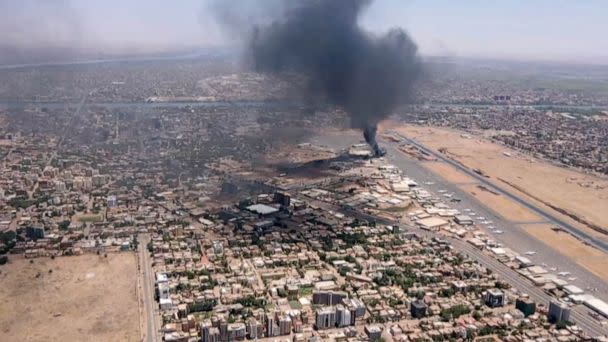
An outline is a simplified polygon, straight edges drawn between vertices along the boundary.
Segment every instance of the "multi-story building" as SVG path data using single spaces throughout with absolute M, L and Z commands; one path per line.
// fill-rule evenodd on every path
M 237 322 L 237 323 L 228 324 L 227 327 L 227 337 L 229 341 L 240 340 L 244 340 L 246 336 L 246 326 L 245 324 L 241 322 Z
M 335 327 L 336 323 L 336 312 L 335 308 L 331 307 L 321 307 L 316 312 L 316 316 L 315 325 L 318 330 L 327 329 Z
M 291 333 L 292 327 L 292 321 L 290 316 L 288 315 L 284 315 L 280 317 L 279 322 L 279 334 L 282 335 L 288 335 Z
M 351 312 L 348 308 L 341 304 L 336 306 L 336 322 L 338 327 L 343 327 L 348 326 L 352 324 L 351 317 Z
M 410 305 L 410 312 L 412 317 L 415 318 L 422 318 L 426 316 L 427 309 L 427 305 L 422 301 L 418 300 L 417 301 L 413 301 Z
M 553 323 L 568 322 L 570 317 L 570 310 L 569 306 L 565 303 L 557 300 L 554 300 L 550 302 L 548 313 L 548 320 Z
M 516 301 L 516 308 L 522 312 L 526 317 L 535 313 L 536 307 L 536 306 L 535 302 L 528 298 L 518 298 Z
M 493 308 L 495 307 L 499 307 L 503 306 L 505 301 L 504 294 L 501 290 L 495 289 L 490 289 L 485 292 L 484 296 L 484 300 L 486 305 Z

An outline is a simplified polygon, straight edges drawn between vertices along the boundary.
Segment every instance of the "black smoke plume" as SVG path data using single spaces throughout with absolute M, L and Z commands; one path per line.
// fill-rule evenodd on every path
M 375 36 L 363 30 L 358 23 L 359 16 L 371 1 L 367 0 L 312 0 L 308 1 L 286 0 L 285 12 L 267 24 L 257 26 L 253 31 L 250 43 L 252 63 L 257 71 L 277 73 L 294 71 L 307 76 L 310 82 L 309 87 L 315 99 L 328 101 L 342 108 L 349 113 L 353 127 L 363 130 L 365 139 L 370 145 L 377 156 L 383 154 L 376 141 L 377 124 L 389 115 L 396 105 L 407 102 L 411 99 L 413 84 L 420 74 L 421 65 L 417 52 L 417 46 L 402 29 L 393 29 L 383 36 Z

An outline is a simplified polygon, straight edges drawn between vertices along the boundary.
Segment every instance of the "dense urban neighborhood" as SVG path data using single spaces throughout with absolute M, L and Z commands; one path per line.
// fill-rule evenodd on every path
M 375 147 L 343 108 L 324 102 L 313 102 L 291 88 L 304 81 L 239 69 L 236 58 L 213 53 L 192 59 L 0 68 L 0 280 L 0 300 L 19 311 L 0 310 L 0 341 L 64 340 L 217 342 L 229 341 L 606 341 L 608 322 L 608 274 L 604 265 L 608 248 L 605 210 L 608 166 L 608 95 L 600 87 L 592 91 L 569 86 L 570 78 L 551 80 L 561 86 L 550 87 L 544 78 L 521 84 L 516 78 L 537 66 L 465 63 L 428 59 L 430 77 L 417 87 L 411 103 L 401 105 L 378 125 Z M 486 72 L 504 76 L 506 67 L 510 77 L 487 78 Z M 565 66 L 564 73 L 578 75 L 578 69 Z

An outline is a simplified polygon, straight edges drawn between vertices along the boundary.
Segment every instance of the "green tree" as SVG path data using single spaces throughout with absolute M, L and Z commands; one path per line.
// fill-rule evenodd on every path
M 58 224 L 58 228 L 63 231 L 67 231 L 69 227 L 70 223 L 70 221 L 68 220 L 63 220 Z

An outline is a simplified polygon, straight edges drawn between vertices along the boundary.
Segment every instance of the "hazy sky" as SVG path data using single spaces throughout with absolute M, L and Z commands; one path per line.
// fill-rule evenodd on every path
M 608 64 L 608 19 L 608 1 L 601 0 L 391 0 L 376 0 L 362 18 L 362 25 L 373 31 L 384 31 L 396 25 L 406 29 L 418 44 L 421 52 L 427 55 L 465 56 L 602 62 Z M 38 46 L 69 46 L 97 51 L 145 51 L 184 47 L 223 45 L 226 41 L 208 8 L 209 0 L 0 0 L 0 45 L 25 47 Z M 227 2 L 255 4 L 255 0 L 223 0 Z M 278 0 L 256 0 L 261 2 Z

